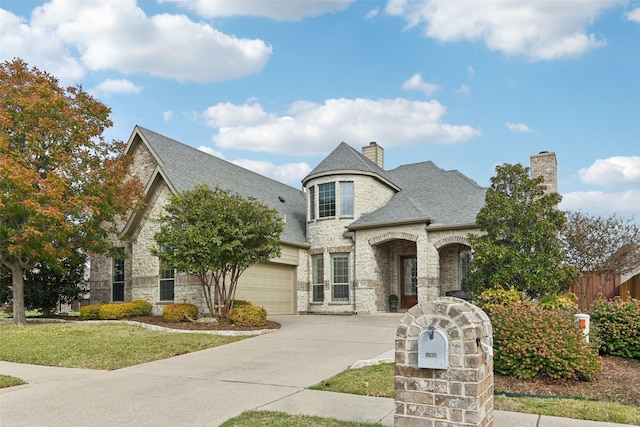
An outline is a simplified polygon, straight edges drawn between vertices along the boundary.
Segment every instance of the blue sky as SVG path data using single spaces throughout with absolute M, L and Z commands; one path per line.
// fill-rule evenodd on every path
M 618 214 L 640 220 L 640 1 L 520 1 L 392 0 L 388 1 L 310 0 L 99 0 L 3 1 L 0 5 L 0 61 L 18 57 L 58 77 L 62 84 L 80 84 L 112 109 L 113 126 L 105 136 L 126 141 L 137 124 L 299 188 L 301 179 L 343 140 L 358 149 L 374 140 L 384 147 L 386 169 L 430 159 L 443 169 L 457 169 L 486 187 L 497 163 L 529 163 L 529 155 L 554 150 L 559 164 L 559 188 L 565 209 L 603 215 Z

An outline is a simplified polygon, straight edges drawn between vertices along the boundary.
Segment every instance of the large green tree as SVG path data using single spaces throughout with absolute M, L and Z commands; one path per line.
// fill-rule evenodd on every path
M 512 286 L 532 297 L 557 293 L 568 289 L 576 275 L 575 269 L 563 265 L 564 256 L 560 246 L 558 237 L 565 224 L 565 214 L 556 207 L 561 200 L 561 196 L 554 192 L 547 192 L 542 177 L 530 178 L 529 169 L 519 164 L 504 164 L 496 167 L 496 175 L 491 178 L 491 185 L 486 194 L 485 204 L 477 216 L 476 223 L 483 234 L 469 236 L 469 240 L 474 250 L 469 273 L 464 286 L 474 296 L 486 289 L 498 286 L 508 289 Z
M 160 230 L 155 236 L 157 247 L 151 252 L 160 258 L 165 267 L 174 268 L 178 271 L 196 276 L 200 281 L 208 308 L 212 316 L 226 316 L 235 298 L 238 280 L 244 271 L 254 264 L 280 255 L 280 236 L 284 228 L 284 222 L 279 216 L 276 210 L 253 198 L 245 198 L 237 194 L 219 188 L 211 189 L 206 186 L 197 186 L 193 189 L 173 196 L 164 208 L 165 212 L 159 216 Z
M 67 258 L 59 260 L 55 265 L 37 262 L 33 269 L 25 272 L 24 285 L 24 300 L 25 306 L 41 311 L 45 315 L 53 313 L 60 303 L 70 303 L 79 299 L 89 289 L 84 281 L 85 266 L 87 258 L 83 252 L 77 252 Z M 4 280 L 0 270 L 0 302 L 11 302 L 11 272 L 6 268 L 8 280 Z
M 126 170 L 132 159 L 124 155 L 125 144 L 120 141 L 105 141 L 103 131 L 113 124 L 108 117 L 111 110 L 78 87 L 60 87 L 56 78 L 36 68 L 31 68 L 21 59 L 1 63 L 0 72 L 0 262 L 11 270 L 13 313 L 14 324 L 25 325 L 24 282 L 25 272 L 34 269 L 38 263 L 53 265 L 81 250 L 105 253 L 112 247 L 107 236 L 113 232 L 120 217 L 134 207 L 142 192 L 142 185 L 133 178 L 127 178 Z

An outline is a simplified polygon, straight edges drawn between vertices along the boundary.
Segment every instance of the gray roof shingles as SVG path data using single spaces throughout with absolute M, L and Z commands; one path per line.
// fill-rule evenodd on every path
M 147 129 L 137 126 L 138 132 L 148 143 L 160 162 L 160 166 L 174 188 L 179 192 L 191 189 L 196 185 L 206 184 L 211 188 L 219 187 L 247 197 L 252 197 L 262 201 L 268 206 L 277 210 L 286 220 L 285 230 L 280 239 L 284 242 L 302 245 L 306 245 L 306 199 L 300 190 L 253 172 Z
M 354 229 L 414 222 L 423 222 L 446 227 L 474 224 L 477 214 L 484 204 L 486 189 L 456 170 L 447 171 L 440 168 L 430 161 L 404 165 L 392 170 L 386 171 L 347 144 L 343 142 L 303 179 L 303 183 L 316 176 L 353 171 L 376 177 L 397 192 L 385 206 L 364 215 L 349 225 L 348 229 Z M 147 129 L 137 126 L 139 133 L 149 144 L 160 161 L 161 167 L 175 189 L 179 192 L 190 189 L 197 184 L 206 184 L 213 189 L 216 185 L 246 197 L 253 197 L 278 210 L 287 221 L 282 241 L 296 244 L 306 244 L 306 202 L 303 193 L 299 190 L 248 170 Z M 284 203 L 279 201 L 279 196 L 285 199 Z

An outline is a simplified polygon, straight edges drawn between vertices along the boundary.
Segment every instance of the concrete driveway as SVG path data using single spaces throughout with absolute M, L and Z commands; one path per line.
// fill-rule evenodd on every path
M 283 325 L 278 331 L 224 346 L 110 372 L 33 366 L 0 362 L 0 373 L 20 377 L 29 385 L 0 390 L 0 426 L 215 426 L 249 409 L 263 408 L 276 409 L 283 401 L 311 405 L 317 393 L 327 397 L 317 405 L 324 415 L 339 414 L 342 407 L 349 406 L 348 397 L 341 395 L 332 401 L 331 394 L 304 389 L 342 371 L 357 360 L 372 358 L 394 347 L 395 333 L 402 314 L 385 314 L 372 316 L 274 316 L 269 318 Z M 394 404 L 380 408 L 379 400 L 372 398 L 370 404 L 360 398 L 360 410 L 373 421 L 390 414 Z

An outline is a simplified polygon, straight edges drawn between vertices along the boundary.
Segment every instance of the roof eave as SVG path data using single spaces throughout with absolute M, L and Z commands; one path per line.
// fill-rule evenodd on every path
M 384 221 L 365 224 L 359 225 L 351 225 L 345 226 L 349 230 L 358 230 L 378 228 L 383 227 L 396 226 L 400 226 L 418 224 L 424 224 L 428 227 L 432 220 L 430 217 L 424 217 L 420 218 L 416 218 L 394 221 Z
M 305 186 L 309 181 L 313 179 L 327 176 L 342 175 L 360 175 L 369 176 L 374 178 L 384 183 L 396 191 L 401 191 L 401 188 L 397 185 L 389 180 L 374 172 L 357 170 L 353 169 L 342 169 L 340 170 L 335 170 L 320 172 L 306 176 L 302 181 L 302 185 Z

